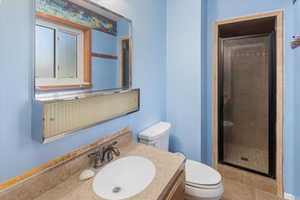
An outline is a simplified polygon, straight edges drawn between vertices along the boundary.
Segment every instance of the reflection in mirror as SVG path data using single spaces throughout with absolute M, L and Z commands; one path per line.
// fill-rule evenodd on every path
M 36 6 L 35 45 L 35 86 L 36 94 L 44 94 L 48 92 L 72 90 L 93 90 L 124 89 L 131 88 L 131 57 L 132 53 L 131 46 L 131 22 L 125 18 L 102 7 L 88 0 L 36 0 Z

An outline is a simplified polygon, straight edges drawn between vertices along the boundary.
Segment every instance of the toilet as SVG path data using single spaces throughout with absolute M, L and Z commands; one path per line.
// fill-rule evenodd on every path
M 219 172 L 212 168 L 202 163 L 195 161 L 191 160 L 187 160 L 185 167 L 186 172 L 185 189 L 185 200 L 220 200 L 223 193 L 224 189 L 222 182 L 222 178 Z M 143 131 L 139 135 L 139 141 L 144 144 L 153 146 L 163 150 L 168 151 L 169 145 L 169 139 L 171 124 L 165 122 L 161 122 Z

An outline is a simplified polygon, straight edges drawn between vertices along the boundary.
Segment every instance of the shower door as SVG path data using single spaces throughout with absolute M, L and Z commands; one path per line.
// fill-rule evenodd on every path
M 265 34 L 263 35 L 255 35 L 220 39 L 220 55 L 218 76 L 219 88 L 218 95 L 219 105 L 218 109 L 219 115 L 218 123 L 219 131 L 219 162 L 224 164 L 275 178 L 275 134 L 276 106 L 276 68 L 274 57 L 275 45 L 274 34 Z

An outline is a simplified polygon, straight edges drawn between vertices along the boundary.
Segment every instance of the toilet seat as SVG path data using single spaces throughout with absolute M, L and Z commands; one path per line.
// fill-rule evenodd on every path
M 186 181 L 185 185 L 196 189 L 215 189 L 219 188 L 222 183 L 221 183 L 214 185 L 202 185 L 187 183 Z
M 185 165 L 186 169 L 185 193 L 188 196 L 200 198 L 215 199 L 219 199 L 219 197 L 223 194 L 224 190 L 222 182 L 222 178 L 219 172 L 212 168 L 202 163 L 191 160 L 187 160 Z
M 192 187 L 188 185 L 185 186 L 185 193 L 187 197 L 195 197 L 191 199 L 220 199 L 224 191 L 224 188 L 222 183 L 220 183 L 214 188 L 198 188 Z
M 202 163 L 191 160 L 187 160 L 186 163 L 185 168 L 186 166 L 186 183 L 192 185 L 209 186 L 218 185 L 221 181 L 222 178 L 221 177 L 220 173 L 218 172 L 214 169 Z

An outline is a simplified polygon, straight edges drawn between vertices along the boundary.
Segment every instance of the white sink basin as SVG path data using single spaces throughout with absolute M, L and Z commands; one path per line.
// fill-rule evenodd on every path
M 122 158 L 112 162 L 107 165 L 100 170 L 94 179 L 93 186 L 93 191 L 100 197 L 109 200 L 118 200 L 128 198 L 137 194 L 143 191 L 152 181 L 155 176 L 155 172 L 156 170 L 154 164 L 149 160 L 142 157 L 131 156 L 129 157 Z

